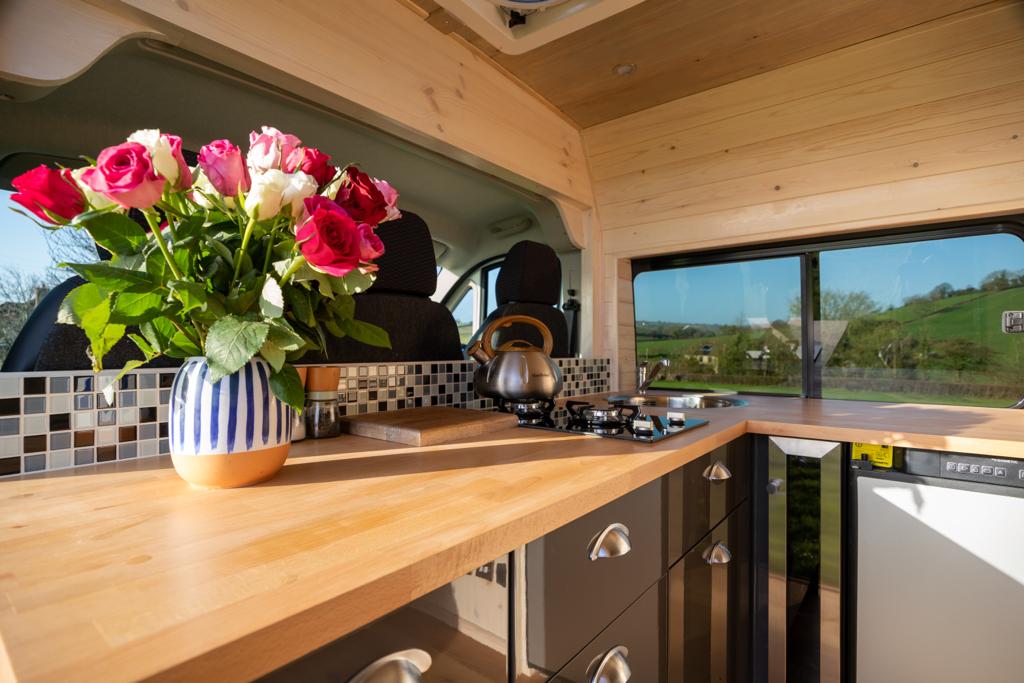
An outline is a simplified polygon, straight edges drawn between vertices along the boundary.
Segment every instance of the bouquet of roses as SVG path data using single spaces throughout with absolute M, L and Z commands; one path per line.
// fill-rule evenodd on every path
M 273 368 L 270 385 L 277 397 L 300 410 L 305 396 L 298 374 L 290 364 L 308 351 L 326 348 L 326 335 L 347 336 L 371 345 L 390 346 L 386 331 L 356 319 L 353 295 L 372 286 L 383 245 L 374 230 L 379 223 L 399 217 L 396 191 L 386 182 L 369 176 L 352 165 L 337 169 L 327 154 L 273 128 L 251 133 L 248 154 L 228 140 L 216 140 L 200 148 L 197 167 L 189 168 L 181 152 L 182 138 L 155 130 L 138 130 L 124 143 L 103 150 L 88 166 L 76 169 L 38 167 L 14 179 L 14 200 L 36 215 L 48 229 L 82 229 L 113 256 L 108 262 L 64 264 L 88 281 L 67 294 L 58 321 L 79 326 L 85 332 L 94 369 L 102 370 L 102 359 L 126 333 L 126 326 L 137 325 L 140 333 L 128 334 L 146 359 L 129 362 L 122 373 L 162 355 L 178 358 L 206 356 L 212 383 L 239 370 L 258 354 Z M 132 209 L 140 211 L 147 229 L 126 214 Z

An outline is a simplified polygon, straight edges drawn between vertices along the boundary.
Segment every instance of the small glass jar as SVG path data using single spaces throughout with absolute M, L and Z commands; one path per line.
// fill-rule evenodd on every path
M 341 432 L 341 426 L 338 410 L 338 392 L 334 391 L 308 391 L 305 412 L 306 435 L 310 438 L 326 438 L 338 436 Z

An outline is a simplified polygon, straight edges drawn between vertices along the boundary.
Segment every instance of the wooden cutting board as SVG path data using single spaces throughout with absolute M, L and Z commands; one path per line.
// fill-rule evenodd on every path
M 356 435 L 416 446 L 427 446 L 481 435 L 495 430 L 517 426 L 517 420 L 514 415 L 500 412 L 436 406 L 431 406 L 349 416 L 341 418 L 342 431 Z

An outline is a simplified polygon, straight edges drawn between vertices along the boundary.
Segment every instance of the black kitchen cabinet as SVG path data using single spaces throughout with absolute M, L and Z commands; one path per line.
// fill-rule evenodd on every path
M 750 495 L 752 471 L 752 439 L 745 435 L 712 451 L 671 473 L 667 478 L 668 522 L 668 552 L 670 563 L 674 563 L 700 540 L 741 502 Z
M 692 548 L 670 570 L 668 576 L 668 683 L 738 683 L 751 680 L 752 570 L 750 501 L 744 501 Z
M 579 683 L 632 681 L 654 683 L 664 680 L 664 666 L 666 655 L 665 625 L 666 615 L 666 581 L 663 577 L 658 583 L 652 586 L 634 603 L 595 638 L 555 676 L 551 679 L 553 683 Z
M 517 659 L 514 677 L 516 683 L 535 683 L 548 680 L 665 573 L 667 566 L 665 550 L 664 498 L 665 482 L 660 478 L 528 544 L 516 553 L 516 570 L 523 573 L 516 583 Z

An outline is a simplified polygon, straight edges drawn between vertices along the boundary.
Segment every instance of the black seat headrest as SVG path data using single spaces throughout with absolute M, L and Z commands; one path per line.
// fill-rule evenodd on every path
M 379 267 L 378 277 L 369 292 L 385 292 L 422 295 L 429 298 L 436 290 L 437 274 L 433 243 L 427 224 L 418 215 L 404 210 L 400 218 L 380 224 L 376 230 L 385 248 L 385 253 L 375 261 Z
M 496 298 L 499 305 L 513 302 L 557 305 L 560 299 L 561 277 L 561 265 L 558 256 L 550 246 L 536 242 L 525 240 L 512 246 L 507 254 L 499 272 L 496 283 Z

